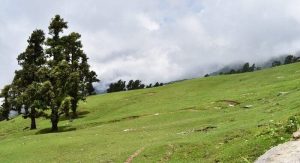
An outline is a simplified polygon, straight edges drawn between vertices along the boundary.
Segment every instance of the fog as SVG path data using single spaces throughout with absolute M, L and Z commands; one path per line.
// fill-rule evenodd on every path
M 75 31 L 81 34 L 85 52 L 89 56 L 92 69 L 98 73 L 103 85 L 107 83 L 121 79 L 127 80 L 132 79 L 140 79 L 147 83 L 159 81 L 164 82 L 188 78 L 198 77 L 232 63 L 241 62 L 256 62 L 287 53 L 292 54 L 297 52 L 300 48 L 300 0 L 245 0 L 241 1 L 233 0 L 138 0 L 115 1 L 93 0 L 76 0 L 72 1 L 60 0 L 47 0 L 43 1 L 35 0 L 25 1 L 19 0 L 2 0 L 0 8 L 0 66 L 0 87 L 12 81 L 14 70 L 18 68 L 16 58 L 18 54 L 25 50 L 28 37 L 34 29 L 40 28 L 46 31 L 51 18 L 56 14 L 60 14 L 69 24 L 69 30 L 64 33 Z

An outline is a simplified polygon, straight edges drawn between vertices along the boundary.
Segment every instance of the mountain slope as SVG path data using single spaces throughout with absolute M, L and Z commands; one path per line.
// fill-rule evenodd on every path
M 184 81 L 156 88 L 92 96 L 88 98 L 86 102 L 81 103 L 79 108 L 80 114 L 79 118 L 73 121 L 62 119 L 59 124 L 61 128 L 59 133 L 47 133 L 50 126 L 49 120 L 39 119 L 37 123 L 38 131 L 22 130 L 29 125 L 29 120 L 25 120 L 20 117 L 7 122 L 0 122 L 0 162 L 123 162 L 128 159 L 134 162 L 236 162 L 253 161 L 266 150 L 276 143 L 270 138 L 259 136 L 270 120 L 279 121 L 286 121 L 289 116 L 299 113 L 300 102 L 298 98 L 300 94 L 300 64 L 297 63 L 250 73 L 211 77 Z

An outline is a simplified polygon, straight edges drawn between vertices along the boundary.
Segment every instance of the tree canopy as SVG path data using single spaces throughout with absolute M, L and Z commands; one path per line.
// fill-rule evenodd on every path
M 95 72 L 90 70 L 90 66 L 88 63 L 88 58 L 82 49 L 81 36 L 79 33 L 73 32 L 67 35 L 62 35 L 64 30 L 68 28 L 68 23 L 57 14 L 51 21 L 48 28 L 50 37 L 46 38 L 44 33 L 41 29 L 34 30 L 28 40 L 28 45 L 24 52 L 19 55 L 17 59 L 21 69 L 16 71 L 14 79 L 12 83 L 4 88 L 1 92 L 1 96 L 4 97 L 1 114 L 8 118 L 9 110 L 17 110 L 20 114 L 22 109 L 24 109 L 24 118 L 30 117 L 31 121 L 31 129 L 35 129 L 36 125 L 35 118 L 39 116 L 38 112 L 42 112 L 45 110 L 51 110 L 52 131 L 58 131 L 58 126 L 59 118 L 62 113 L 69 117 L 69 110 L 72 110 L 72 118 L 76 118 L 78 103 L 81 100 L 85 100 L 86 96 L 91 95 L 95 93 L 92 83 L 99 81 Z

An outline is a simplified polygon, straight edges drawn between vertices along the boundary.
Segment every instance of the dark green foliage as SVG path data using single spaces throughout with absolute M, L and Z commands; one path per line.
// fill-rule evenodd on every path
M 46 44 L 49 48 L 46 49 L 46 54 L 50 57 L 52 57 L 52 59 L 53 60 L 49 61 L 49 65 L 56 64 L 65 58 L 63 55 L 64 46 L 62 45 L 64 44 L 62 38 L 61 40 L 60 33 L 64 32 L 63 31 L 63 30 L 68 28 L 67 23 L 58 15 L 56 15 L 52 20 L 48 28 L 49 30 L 49 34 L 53 37 L 51 38 L 47 38 Z
M 235 74 L 237 72 L 233 69 L 231 69 L 229 73 L 230 74 Z
M 249 63 L 245 63 L 243 67 L 241 72 L 248 72 L 250 69 Z
M 70 111 L 65 109 L 60 108 L 62 104 L 66 100 L 71 103 L 71 107 L 73 118 L 77 116 L 77 108 L 79 100 L 84 100 L 87 95 L 95 94 L 92 82 L 99 82 L 96 74 L 94 71 L 90 71 L 90 67 L 88 63 L 88 58 L 81 48 L 83 47 L 81 41 L 80 42 L 81 34 L 73 32 L 68 35 L 60 37 L 60 35 L 63 31 L 63 30 L 68 28 L 67 24 L 58 14 L 52 20 L 49 27 L 49 33 L 52 37 L 47 39 L 47 44 L 49 48 L 47 48 L 46 52 L 51 58 L 49 61 L 49 66 L 51 67 L 50 80 L 53 85 L 55 97 L 54 102 L 51 109 L 52 113 L 52 130 L 57 130 L 57 125 L 59 118 L 59 111 Z M 67 117 L 70 113 L 66 113 Z
M 203 76 L 205 77 L 209 77 L 211 75 L 207 74 L 205 75 Z
M 140 80 L 134 80 L 136 81 L 130 80 L 127 85 L 126 87 L 128 91 L 129 90 L 141 89 L 145 88 L 145 85 L 143 84 L 142 83 Z
M 28 40 L 28 45 L 25 51 L 19 55 L 17 59 L 20 66 L 21 66 L 21 70 L 15 71 L 15 76 L 13 82 L 11 86 L 12 98 L 12 104 L 10 109 L 18 110 L 16 111 L 20 112 L 22 105 L 24 105 L 25 111 L 24 118 L 30 117 L 31 121 L 31 129 L 36 129 L 36 125 L 35 120 L 38 111 L 36 109 L 42 109 L 48 108 L 43 105 L 43 99 L 40 99 L 45 96 L 40 93 L 44 88 L 42 83 L 46 81 L 45 75 L 48 73 L 43 70 L 48 69 L 45 66 L 47 60 L 44 51 L 43 46 L 45 38 L 44 32 L 41 30 L 35 30 L 31 35 Z
M 160 83 L 158 82 L 156 82 L 153 87 L 159 87 L 160 85 Z
M 126 81 L 118 80 L 120 81 L 118 81 L 114 83 L 112 83 L 110 84 L 108 90 L 107 88 L 107 93 L 116 92 L 125 91 L 126 89 Z
M 273 61 L 272 63 L 272 67 L 280 66 L 281 64 L 281 62 L 279 61 Z
M 0 105 L 0 121 L 2 121 L 6 119 L 3 115 L 3 109 Z
M 288 64 L 293 63 L 293 58 L 295 58 L 291 55 L 288 55 L 285 59 L 284 64 Z
M 46 81 L 42 83 L 34 82 L 28 86 L 28 88 L 22 93 L 21 98 L 25 101 L 31 102 L 26 106 L 31 109 L 30 110 L 28 113 L 31 120 L 31 129 L 36 129 L 36 127 L 35 118 L 38 117 L 39 113 L 39 111 L 42 112 L 43 110 L 47 110 L 51 104 L 53 97 L 54 99 L 54 94 L 52 91 L 53 89 L 51 83 L 48 81 Z
M 256 68 L 254 63 L 251 67 L 249 63 L 248 63 L 249 62 L 245 63 L 242 69 L 237 72 L 243 73 L 247 72 L 251 72 L 255 71 L 255 67 Z
M 298 121 L 296 117 L 295 116 L 291 116 L 291 118 L 290 116 L 285 127 L 286 134 L 287 133 L 292 134 L 292 133 L 297 131 L 298 127 Z
M 284 64 L 289 64 L 293 63 L 297 61 L 297 58 L 292 55 L 288 55 L 285 59 Z
M 145 87 L 147 88 L 152 88 L 152 84 L 150 82 L 150 84 Z
M 220 72 L 219 75 L 228 74 L 235 74 L 248 72 L 252 72 L 260 69 L 258 68 L 257 68 L 255 64 L 251 64 L 253 65 L 251 67 L 250 65 L 248 62 L 246 63 L 242 66 L 242 68 L 236 70 L 234 69 L 229 70 L 231 71 L 225 72 Z
M 53 36 L 54 38 L 58 39 L 59 37 L 59 33 L 63 32 L 63 29 L 67 29 L 68 28 L 67 23 L 68 22 L 63 21 L 65 20 L 61 18 L 60 15 L 55 15 L 54 19 L 53 17 L 52 20 L 48 28 L 49 30 L 49 34 Z
M 96 94 L 94 87 L 93 87 L 92 83 L 96 82 L 100 82 L 99 78 L 98 80 L 97 77 L 97 76 L 95 72 L 93 71 L 91 71 L 88 75 L 86 88 L 87 90 L 88 95 L 92 95 Z
M 297 131 L 298 129 L 299 122 L 298 119 L 300 117 L 293 115 L 295 116 L 290 116 L 286 122 L 276 122 L 272 120 L 269 123 L 266 131 L 265 131 L 260 135 L 268 135 L 277 143 L 281 143 L 285 140 L 290 139 L 291 134 Z
M 80 38 L 80 34 L 73 32 L 65 36 L 60 36 L 64 29 L 68 28 L 67 22 L 66 22 L 57 14 L 52 20 L 49 26 L 49 33 L 51 36 L 45 41 L 45 36 L 43 30 L 34 30 L 28 40 L 28 45 L 25 51 L 18 56 L 18 62 L 22 69 L 16 71 L 14 79 L 11 85 L 6 87 L 2 90 L 2 94 L 5 100 L 0 113 L 6 116 L 10 110 L 15 110 L 21 112 L 22 106 L 25 109 L 24 118 L 30 117 L 31 121 L 31 129 L 36 129 L 35 118 L 39 115 L 44 115 L 43 111 L 47 109 L 51 110 L 52 131 L 57 131 L 60 112 L 64 113 L 68 116 L 70 108 L 72 111 L 75 118 L 77 116 L 76 111 L 79 100 L 85 100 L 85 97 L 95 93 L 92 83 L 99 81 L 95 72 L 90 70 L 87 55 L 83 52 Z M 42 49 L 46 44 L 46 50 Z
M 144 88 L 149 88 L 163 86 L 165 84 L 163 83 L 156 82 L 155 84 L 150 84 Z
M 132 80 L 130 80 L 127 85 L 127 87 L 126 85 L 127 90 L 133 90 L 133 85 L 134 81 Z
M 251 67 L 248 62 L 241 66 L 241 68 L 237 69 L 232 69 L 229 71 L 223 71 L 219 72 L 219 75 L 228 74 L 236 74 L 240 73 L 251 72 L 261 70 L 264 68 L 269 67 L 269 62 L 267 65 L 266 63 L 264 67 L 256 67 L 255 63 L 254 65 L 253 63 Z M 298 57 L 291 55 L 289 55 L 285 57 L 284 61 L 281 62 L 281 61 L 276 60 L 272 62 L 271 67 L 274 67 L 279 66 L 283 64 L 289 64 L 294 63 L 299 61 L 300 57 Z
M 63 112 L 64 114 L 65 112 L 65 116 L 68 117 L 69 117 L 69 110 L 71 110 L 72 106 L 72 102 L 71 104 L 72 100 L 72 97 L 66 97 L 62 102 L 60 109 L 61 108 Z
M 7 120 L 9 120 L 9 114 L 11 106 L 11 98 L 10 91 L 11 87 L 10 85 L 6 85 L 2 90 L 0 96 L 0 97 L 4 98 L 3 105 L 2 103 L 2 108 L 0 112 L 2 117 Z
M 126 81 L 119 80 L 119 81 L 110 84 L 108 90 L 107 88 L 107 93 L 116 92 L 124 91 L 128 90 L 132 90 L 148 88 L 163 86 L 165 84 L 157 82 L 154 85 L 150 83 L 150 84 L 146 86 L 144 83 L 143 85 L 141 80 L 130 80 L 126 86 Z
M 248 72 L 252 72 L 255 71 L 256 67 L 254 63 L 249 69 Z
M 58 129 L 57 124 L 59 120 L 59 115 L 60 107 L 63 101 L 68 95 L 68 90 L 72 89 L 72 83 L 69 83 L 70 67 L 66 61 L 64 60 L 52 68 L 51 72 L 50 73 L 50 80 L 53 86 L 53 89 L 54 97 L 52 101 L 51 108 L 51 114 L 52 130 L 55 131 Z

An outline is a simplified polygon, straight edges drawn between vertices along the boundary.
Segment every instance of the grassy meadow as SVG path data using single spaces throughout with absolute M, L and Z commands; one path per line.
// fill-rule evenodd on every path
M 183 81 L 156 88 L 99 95 L 88 97 L 86 102 L 81 102 L 79 108 L 79 118 L 72 121 L 62 118 L 59 123 L 60 128 L 58 133 L 49 133 L 50 120 L 41 118 L 37 120 L 37 130 L 29 130 L 25 128 L 30 125 L 30 119 L 24 119 L 20 116 L 10 121 L 0 122 L 0 162 L 104 162 L 150 162 L 252 162 L 276 143 L 270 136 L 260 136 L 266 129 L 270 121 L 286 121 L 289 116 L 300 113 L 300 64 L 297 63 L 249 73 L 208 77 Z

